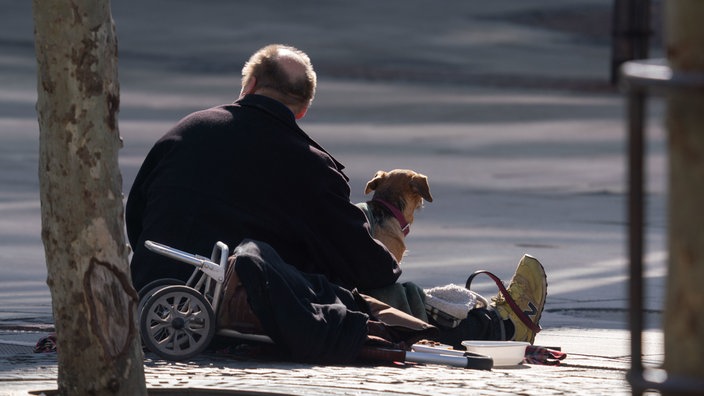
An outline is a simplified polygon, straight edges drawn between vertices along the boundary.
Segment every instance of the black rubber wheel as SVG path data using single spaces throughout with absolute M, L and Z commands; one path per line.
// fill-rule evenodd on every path
M 185 285 L 185 281 L 179 279 L 173 278 L 165 278 L 161 279 L 158 279 L 150 282 L 141 288 L 138 293 L 139 299 L 141 301 L 147 296 L 151 295 L 159 289 L 164 286 L 177 285 Z
M 151 282 L 141 288 L 138 293 L 139 300 L 138 304 L 137 317 L 140 317 L 144 303 L 147 299 L 157 291 L 166 286 L 177 285 L 185 285 L 185 282 L 179 279 L 171 278 L 165 278 L 161 279 L 158 279 Z
M 164 359 L 177 361 L 188 359 L 199 354 L 209 345 L 215 334 L 216 326 L 216 320 L 211 304 L 195 289 L 181 285 L 163 286 L 150 296 L 146 297 L 140 314 L 140 332 L 144 346 Z

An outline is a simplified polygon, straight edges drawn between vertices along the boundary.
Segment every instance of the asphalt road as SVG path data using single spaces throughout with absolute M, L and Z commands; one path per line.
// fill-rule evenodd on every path
M 120 163 L 126 193 L 146 152 L 157 138 L 182 116 L 201 108 L 233 101 L 238 91 L 239 69 L 250 53 L 269 42 L 285 42 L 309 52 L 319 74 L 319 95 L 301 126 L 348 166 L 355 201 L 363 201 L 362 187 L 377 169 L 412 168 L 429 176 L 434 200 L 419 214 L 407 242 L 410 251 L 403 263 L 403 280 L 430 286 L 447 283 L 462 283 L 473 269 L 488 268 L 508 280 L 523 252 L 539 257 L 548 271 L 549 295 L 543 326 L 624 328 L 626 303 L 625 126 L 623 94 L 608 86 L 610 54 L 610 1 L 521 0 L 490 3 L 464 0 L 426 1 L 291 2 L 267 0 L 246 3 L 223 1 L 148 1 L 124 0 L 112 2 L 120 49 L 121 109 L 119 123 L 124 142 Z M 50 321 L 50 296 L 45 284 L 46 268 L 40 233 L 35 72 L 30 2 L 0 0 L 0 243 L 0 305 L 13 308 L 0 312 L 0 320 Z M 649 137 L 647 303 L 652 310 L 661 310 L 665 272 L 664 158 L 661 103 L 654 99 L 650 109 Z M 479 283 L 479 292 L 494 294 L 489 283 Z

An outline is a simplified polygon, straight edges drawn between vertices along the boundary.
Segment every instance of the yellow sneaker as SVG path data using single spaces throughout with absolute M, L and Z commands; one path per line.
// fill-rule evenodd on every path
M 499 285 L 500 291 L 490 304 L 498 312 L 501 319 L 510 321 L 514 328 L 513 334 L 508 331 L 506 335 L 507 340 L 534 342 L 535 336 L 540 330 L 539 322 L 545 304 L 547 293 L 547 281 L 544 269 L 540 262 L 535 258 L 529 255 L 524 255 L 521 259 L 507 289 L 503 289 L 503 285 Z

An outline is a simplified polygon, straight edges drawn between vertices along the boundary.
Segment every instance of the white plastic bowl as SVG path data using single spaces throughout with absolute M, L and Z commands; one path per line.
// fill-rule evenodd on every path
M 500 366 L 511 366 L 521 364 L 524 358 L 526 349 L 530 343 L 526 342 L 512 341 L 463 341 L 462 344 L 468 351 L 492 357 L 495 367 Z

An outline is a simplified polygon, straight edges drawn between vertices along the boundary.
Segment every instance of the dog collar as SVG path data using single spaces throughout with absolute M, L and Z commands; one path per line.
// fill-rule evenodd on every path
M 380 203 L 390 211 L 400 224 L 402 232 L 403 232 L 404 236 L 408 235 L 410 231 L 410 223 L 408 223 L 402 213 L 397 207 L 382 199 L 378 198 L 373 198 L 372 201 Z

